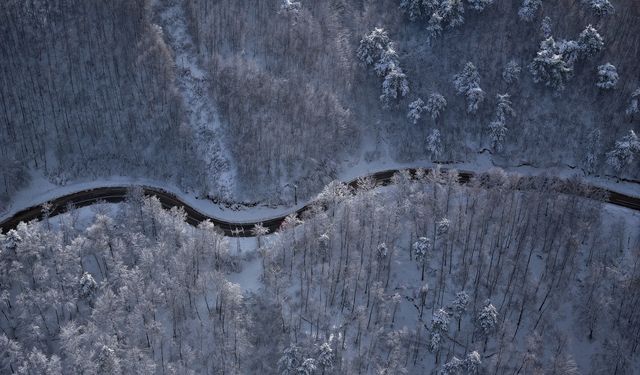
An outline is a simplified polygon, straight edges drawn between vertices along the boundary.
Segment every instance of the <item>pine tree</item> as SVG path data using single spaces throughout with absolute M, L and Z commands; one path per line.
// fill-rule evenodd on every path
M 401 11 L 409 16 L 409 19 L 413 22 L 421 19 L 425 19 L 429 17 L 437 8 L 439 4 L 439 0 L 401 0 L 400 7 Z
M 583 0 L 582 2 L 586 5 L 590 7 L 598 16 L 605 16 L 614 12 L 614 8 L 612 4 L 611 4 L 609 0 Z
M 97 290 L 97 284 L 93 277 L 88 272 L 84 272 L 80 280 L 80 297 L 91 301 L 94 297 Z
M 508 94 L 498 94 L 497 97 L 498 102 L 496 108 L 496 119 L 490 123 L 488 128 L 489 132 L 489 138 L 491 142 L 491 147 L 498 152 L 502 151 L 504 147 L 504 140 L 505 140 L 507 131 L 506 122 L 508 116 L 514 116 L 515 112 L 512 107 L 512 103 Z
M 374 28 L 371 32 L 367 34 L 361 39 L 357 52 L 357 57 L 368 65 L 372 65 L 379 60 L 383 52 L 387 50 L 391 42 L 389 37 L 387 31 L 382 28 Z
M 546 85 L 559 91 L 563 90 L 566 84 L 573 75 L 573 67 L 571 63 L 565 59 L 554 39 L 550 37 L 541 42 L 540 48 L 531 64 L 528 66 L 533 76 L 533 80 L 537 83 L 542 82 Z
M 311 375 L 316 371 L 317 367 L 316 360 L 312 358 L 305 358 L 302 363 L 296 370 L 296 374 L 299 375 Z
M 461 291 L 456 294 L 454 301 L 451 304 L 451 309 L 454 317 L 457 321 L 458 325 L 458 331 L 460 331 L 461 325 L 461 321 L 463 316 L 466 312 L 468 304 L 470 299 L 468 295 L 465 291 Z
M 630 130 L 629 134 L 625 135 L 621 140 L 615 142 L 615 148 L 607 153 L 607 163 L 615 169 L 620 170 L 625 167 L 632 164 L 636 155 L 640 153 L 640 139 L 633 130 Z
M 390 71 L 386 75 L 382 85 L 382 94 L 380 97 L 384 108 L 390 107 L 391 103 L 397 99 L 406 96 L 409 92 L 409 87 L 407 79 L 401 68 L 395 68 Z
M 497 101 L 496 110 L 496 118 L 501 121 L 506 122 L 507 117 L 510 116 L 512 117 L 515 116 L 515 112 L 512 106 L 513 105 L 510 99 L 510 94 L 497 94 L 496 97 Z
M 335 359 L 335 354 L 329 343 L 325 342 L 320 346 L 319 351 L 317 357 L 317 364 L 321 369 L 323 373 L 327 372 L 333 368 Z
M 417 263 L 418 261 L 421 265 L 422 272 L 421 281 L 424 281 L 425 269 L 430 254 L 429 253 L 432 248 L 432 244 L 430 240 L 426 237 L 420 237 L 413 245 L 413 250 Z
M 551 37 L 552 35 L 552 31 L 551 18 L 547 16 L 543 18 L 541 25 L 541 30 L 542 34 L 545 39 Z
M 494 0 L 467 0 L 471 7 L 473 9 L 481 12 L 482 11 L 488 6 L 492 4 L 493 4 Z
M 442 155 L 444 151 L 441 139 L 441 135 L 438 129 L 432 129 L 431 133 L 427 136 L 426 143 L 426 149 L 430 156 L 432 161 L 437 160 Z
M 531 22 L 535 17 L 537 10 L 542 6 L 542 0 L 524 0 L 522 6 L 519 8 L 518 15 L 521 19 L 527 22 Z
M 436 224 L 436 231 L 438 236 L 442 236 L 448 233 L 451 224 L 450 220 L 446 218 L 441 218 Z
M 444 364 L 440 371 L 440 375 L 461 375 L 462 371 L 464 367 L 464 361 L 461 360 L 455 356 L 453 356 L 450 361 Z
M 429 32 L 430 38 L 435 38 L 440 35 L 444 28 L 454 28 L 464 23 L 464 7 L 463 0 L 441 0 L 436 9 L 431 14 L 428 21 L 427 31 Z
M 637 88 L 631 95 L 631 97 L 629 105 L 626 110 L 626 114 L 632 116 L 640 112 L 640 88 Z
M 510 60 L 505 67 L 502 74 L 503 80 L 508 84 L 510 84 L 518 81 L 522 69 L 518 63 L 514 60 Z
M 598 66 L 598 78 L 596 86 L 604 90 L 609 90 L 614 88 L 619 78 L 616 67 L 609 63 L 608 63 Z
M 464 367 L 466 371 L 466 374 L 471 375 L 476 375 L 480 373 L 480 367 L 482 363 L 480 354 L 476 351 L 472 351 L 472 352 L 468 354 L 464 362 Z
M 604 47 L 604 40 L 600 35 L 597 30 L 590 25 L 588 25 L 580 34 L 578 38 L 577 42 L 581 50 L 582 56 L 586 57 L 590 57 L 594 56 L 601 51 Z
M 474 113 L 478 110 L 480 104 L 484 101 L 485 95 L 479 84 L 479 74 L 477 69 L 472 62 L 467 62 L 463 71 L 455 75 L 453 80 L 454 86 L 458 94 L 466 96 L 467 106 L 467 112 Z
M 448 327 L 450 319 L 449 315 L 444 309 L 439 309 L 434 312 L 431 321 L 431 329 L 428 343 L 427 347 L 430 352 L 435 353 L 435 358 L 437 364 L 439 360 L 439 352 L 441 348 L 445 336 L 448 331 Z
M 409 110 L 407 114 L 407 118 L 414 124 L 418 124 L 416 123 L 421 119 L 422 115 L 422 114 L 425 110 L 426 109 L 424 101 L 419 98 L 409 104 Z
M 282 0 L 280 7 L 280 12 L 285 13 L 295 13 L 299 12 L 301 8 L 301 4 L 299 1 L 289 0 Z
M 470 90 L 476 87 L 479 87 L 479 82 L 480 78 L 479 73 L 475 65 L 471 62 L 467 62 L 464 67 L 462 71 L 454 76 L 453 81 L 455 89 L 458 94 L 466 94 Z
M 119 359 L 115 353 L 114 350 L 105 345 L 101 345 L 98 351 L 97 363 L 98 367 L 98 373 L 103 374 L 109 375 L 113 375 L 120 374 L 121 372 L 120 362 Z
M 496 329 L 498 321 L 498 312 L 496 308 L 491 304 L 490 300 L 486 300 L 477 318 L 477 325 L 479 329 L 481 334 L 485 339 L 484 345 L 485 351 L 487 344 L 489 335 Z
M 284 375 L 297 375 L 297 370 L 300 364 L 299 359 L 299 348 L 293 344 L 292 344 L 284 350 L 283 354 L 278 361 L 278 368 L 279 374 Z
M 431 116 L 434 121 L 438 119 L 441 114 L 445 109 L 447 105 L 447 101 L 441 94 L 436 92 L 429 95 L 427 102 L 425 106 L 426 111 L 430 113 Z
M 374 65 L 374 70 L 379 77 L 384 77 L 390 72 L 395 69 L 399 69 L 399 59 L 397 54 L 395 50 L 393 49 L 391 44 L 389 44 L 386 49 L 381 52 L 378 61 Z
M 598 161 L 598 158 L 600 146 L 601 133 L 599 129 L 594 129 L 589 133 L 587 137 L 586 148 L 586 153 L 584 161 L 585 165 L 585 171 L 588 173 L 592 173 L 595 171 L 595 167 Z

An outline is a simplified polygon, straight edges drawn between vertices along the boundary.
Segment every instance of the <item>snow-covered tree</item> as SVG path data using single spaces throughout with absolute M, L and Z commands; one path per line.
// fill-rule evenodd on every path
M 480 354 L 476 351 L 472 351 L 472 352 L 468 354 L 464 362 L 464 366 L 467 375 L 477 375 L 480 371 L 480 367 L 482 363 Z
M 53 355 L 49 358 L 37 348 L 33 348 L 27 356 L 25 360 L 18 370 L 17 373 L 21 375 L 41 374 L 52 375 L 63 375 L 62 368 L 59 357 L 55 355 Z
M 445 363 L 442 367 L 440 371 L 440 375 L 461 375 L 461 373 L 464 367 L 464 361 L 461 360 L 455 356 L 453 356 L 449 362 Z
M 498 152 L 502 151 L 504 148 L 504 142 L 506 138 L 506 134 L 508 130 L 503 121 L 495 120 L 488 125 L 489 138 L 491 142 L 491 147 Z
M 382 85 L 382 95 L 379 96 L 383 104 L 383 108 L 389 108 L 392 102 L 399 98 L 406 96 L 409 92 L 409 84 L 405 74 L 399 64 L 397 54 L 389 37 L 387 32 L 381 28 L 376 28 L 361 39 L 357 52 L 358 58 L 368 65 L 374 65 L 374 69 L 378 76 L 384 77 Z
M 472 351 L 474 352 L 469 353 L 466 358 L 462 360 L 454 356 L 450 361 L 443 365 L 440 371 L 440 375 L 475 375 L 479 374 L 481 362 L 481 358 L 479 353 L 476 351 Z
M 605 16 L 614 12 L 614 8 L 612 4 L 611 4 L 609 0 L 583 0 L 582 2 L 586 5 L 590 7 L 598 16 Z
M 587 138 L 585 154 L 584 162 L 586 167 L 584 168 L 587 173 L 593 173 L 598 160 L 601 138 L 601 133 L 599 129 L 594 129 L 588 134 Z
M 396 52 L 393 48 L 391 42 L 384 51 L 382 51 L 378 60 L 374 65 L 374 70 L 378 76 L 383 77 L 393 70 L 399 68 L 399 60 L 398 56 Z
M 542 82 L 546 85 L 559 91 L 564 89 L 566 84 L 573 74 L 573 67 L 571 63 L 565 60 L 557 44 L 552 37 L 550 37 L 541 42 L 540 48 L 531 64 L 528 66 L 533 76 L 533 80 L 537 83 Z
M 22 241 L 22 238 L 19 233 L 14 229 L 12 229 L 7 232 L 8 233 L 4 236 L 2 244 L 4 248 L 11 251 L 15 251 L 16 249 Z
M 409 85 L 406 77 L 401 68 L 395 68 L 390 71 L 386 75 L 382 85 L 382 94 L 380 98 L 385 108 L 390 107 L 391 103 L 399 98 L 406 96 L 409 92 Z
M 632 116 L 640 112 L 640 88 L 637 88 L 631 95 L 631 97 L 629 105 L 626 110 L 626 114 Z
M 388 255 L 388 250 L 387 245 L 383 242 L 384 243 L 380 243 L 376 248 L 376 257 L 379 259 L 385 259 Z
M 262 223 L 256 223 L 251 230 L 251 233 L 257 238 L 258 246 L 259 247 L 261 247 L 261 238 L 269 233 L 269 229 L 265 227 L 264 227 Z
M 19 342 L 9 339 L 4 333 L 0 333 L 0 370 L 4 373 L 11 374 L 15 373 L 18 369 L 19 364 L 23 361 L 23 350 Z
M 92 275 L 85 271 L 80 279 L 80 297 L 88 300 L 92 300 L 97 290 L 97 284 Z
M 424 281 L 425 270 L 429 257 L 429 253 L 432 249 L 432 245 L 431 240 L 426 237 L 419 237 L 417 241 L 413 244 L 412 248 L 415 256 L 416 261 L 421 265 L 421 271 L 422 275 L 421 277 L 421 281 Z
M 506 121 L 507 116 L 511 116 L 511 117 L 515 116 L 515 112 L 512 106 L 513 105 L 510 99 L 510 94 L 496 94 L 497 101 L 496 110 L 496 118 L 499 120 Z
M 101 374 L 115 375 L 121 373 L 120 361 L 114 350 L 105 345 L 101 345 L 98 351 L 97 363 L 98 367 L 98 373 Z
M 442 155 L 444 151 L 441 139 L 441 135 L 438 129 L 432 129 L 431 133 L 427 136 L 426 143 L 426 150 L 430 155 L 432 160 L 436 160 Z
M 463 0 L 441 0 L 438 10 L 436 11 L 442 19 L 442 23 L 448 28 L 454 28 L 464 23 L 464 7 Z
M 508 84 L 510 84 L 518 81 L 520 76 L 521 71 L 521 67 L 516 60 L 510 60 L 506 65 L 502 73 L 503 80 Z
M 311 358 L 305 358 L 302 363 L 296 370 L 296 375 L 311 375 L 316 371 L 317 367 L 317 363 L 315 359 Z
M 325 342 L 320 346 L 319 351 L 317 357 L 317 365 L 321 368 L 323 373 L 327 372 L 333 368 L 335 360 L 335 356 L 334 352 L 329 343 Z
M 417 122 L 421 119 L 422 115 L 422 114 L 425 110 L 426 109 L 424 101 L 420 98 L 419 98 L 414 101 L 410 103 L 408 107 L 409 109 L 408 114 L 407 112 L 407 117 L 413 124 L 417 124 Z
M 298 347 L 292 344 L 284 350 L 283 354 L 278 361 L 278 368 L 279 374 L 284 375 L 297 375 L 297 370 L 300 365 L 299 355 L 300 356 Z
M 448 327 L 450 320 L 449 314 L 443 309 L 439 309 L 433 313 L 431 324 L 431 331 L 437 331 L 443 333 L 448 332 Z
M 438 236 L 441 236 L 447 233 L 448 233 L 451 224 L 450 220 L 446 218 L 441 218 L 436 224 L 436 231 Z
M 467 105 L 467 112 L 472 113 L 476 113 L 485 98 L 485 94 L 483 90 L 479 87 L 475 87 L 471 89 L 466 93 Z
M 410 20 L 414 22 L 420 19 L 424 19 L 429 17 L 437 8 L 439 4 L 439 0 L 401 0 L 400 4 L 400 8 L 402 12 L 408 15 Z
M 616 67 L 609 63 L 608 63 L 598 66 L 598 78 L 596 86 L 602 89 L 607 90 L 614 88 L 619 78 Z
M 357 57 L 368 65 L 374 64 L 380 58 L 382 53 L 387 50 L 391 41 L 386 30 L 382 28 L 374 28 L 371 32 L 367 34 L 361 39 L 357 52 Z
M 427 27 L 427 30 L 429 34 L 430 38 L 435 38 L 439 36 L 442 32 L 443 30 L 443 19 L 441 15 L 437 12 L 434 12 L 429 19 Z
M 519 9 L 518 14 L 521 19 L 527 22 L 531 22 L 535 17 L 537 10 L 542 6 L 542 0 L 524 0 L 523 3 Z
M 587 57 L 591 57 L 595 55 L 601 51 L 604 47 L 604 41 L 596 29 L 591 26 L 593 25 L 588 25 L 579 35 L 577 42 L 581 50 L 582 56 Z
M 301 8 L 301 4 L 299 1 L 289 0 L 282 0 L 280 7 L 280 12 L 285 13 L 295 13 L 299 12 Z
M 448 327 L 450 319 L 449 315 L 444 309 L 439 309 L 433 313 L 431 321 L 431 328 L 428 342 L 427 343 L 427 348 L 430 352 L 435 353 L 436 359 L 436 363 L 438 362 L 439 352 L 443 343 L 445 336 L 448 331 Z
M 467 62 L 462 72 L 455 75 L 453 81 L 455 89 L 459 95 L 465 95 L 467 102 L 467 111 L 470 113 L 475 113 L 480 105 L 484 100 L 485 96 L 484 91 L 480 88 L 479 81 L 479 74 L 477 69 L 472 62 Z
M 552 35 L 552 22 L 550 17 L 547 16 L 543 18 L 541 25 L 541 30 L 542 34 L 545 39 L 551 37 Z
M 479 11 L 483 11 L 487 6 L 491 5 L 494 1 L 495 0 L 467 0 L 472 9 Z
M 553 355 L 551 359 L 551 363 L 548 367 L 547 372 L 548 373 L 563 375 L 580 375 L 580 372 L 576 362 L 571 355 L 564 350 L 560 350 Z
M 445 109 L 447 105 L 447 101 L 442 94 L 436 92 L 430 94 L 427 100 L 425 107 L 426 111 L 430 114 L 433 120 L 435 121 Z
M 417 260 L 421 262 L 424 259 L 428 257 L 428 254 L 431 249 L 431 241 L 426 237 L 419 237 L 417 241 L 413 245 L 413 250 Z
M 476 87 L 479 87 L 479 83 L 480 79 L 479 73 L 475 65 L 471 62 L 467 62 L 465 66 L 461 72 L 453 76 L 453 83 L 457 93 L 461 95 L 466 93 L 470 90 Z
M 634 159 L 640 152 L 640 139 L 632 129 L 630 132 L 621 139 L 615 142 L 615 148 L 607 153 L 607 163 L 617 170 L 621 170 L 624 167 L 633 163 Z
M 458 330 L 460 330 L 460 326 L 462 318 L 466 311 L 470 299 L 468 295 L 465 291 L 461 291 L 456 294 L 455 298 L 451 304 L 451 309 L 453 316 L 457 321 L 458 325 Z
M 577 60 L 584 57 L 582 48 L 578 42 L 571 40 L 564 40 L 564 39 L 557 42 L 557 50 L 560 55 L 562 55 L 562 59 L 572 68 Z
M 490 300 L 486 300 L 482 308 L 481 309 L 476 322 L 482 336 L 485 337 L 485 349 L 488 339 L 489 335 L 496 329 L 498 321 L 498 312 L 496 308 L 491 304 Z
M 427 30 L 431 38 L 434 38 L 440 35 L 444 28 L 454 28 L 460 25 L 464 22 L 464 7 L 463 0 L 441 0 L 436 9 L 430 16 L 428 21 Z

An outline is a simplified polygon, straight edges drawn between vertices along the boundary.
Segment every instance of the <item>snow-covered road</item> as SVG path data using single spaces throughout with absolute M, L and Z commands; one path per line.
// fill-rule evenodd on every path
M 239 216 L 238 211 L 224 210 L 218 205 L 214 205 L 208 201 L 149 184 L 139 184 L 101 186 L 92 188 L 87 188 L 55 197 L 47 200 L 52 205 L 51 214 L 53 215 L 64 212 L 67 205 L 72 204 L 78 207 L 90 205 L 100 201 L 117 202 L 125 200 L 129 189 L 133 186 L 141 186 L 146 194 L 157 196 L 165 207 L 183 207 L 187 215 L 187 221 L 194 225 L 209 219 L 229 236 L 253 236 L 252 230 L 255 225 L 260 223 L 271 232 L 277 230 L 287 215 L 295 213 L 300 214 L 309 208 L 313 200 L 302 205 L 294 207 L 280 207 L 272 209 L 261 208 L 244 210 Z M 29 221 L 40 217 L 42 213 L 42 207 L 43 201 L 36 205 L 14 213 L 3 220 L 0 225 L 3 231 L 13 228 L 21 221 Z M 608 203 L 640 211 L 640 198 L 624 194 L 607 189 L 609 194 Z M 379 184 L 385 184 L 390 182 L 393 175 L 403 168 L 389 169 L 363 175 L 372 178 Z M 460 182 L 467 183 L 476 173 L 468 171 L 460 171 Z M 357 178 L 353 178 L 345 181 L 353 187 L 357 187 Z

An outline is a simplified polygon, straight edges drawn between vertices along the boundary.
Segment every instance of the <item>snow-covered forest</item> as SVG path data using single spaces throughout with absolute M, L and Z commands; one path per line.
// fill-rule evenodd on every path
M 1 0 L 0 5 L 0 226 L 0 358 L 0 374 L 323 374 L 496 374 L 640 374 L 640 7 L 637 0 Z
M 315 195 L 346 166 L 383 160 L 471 161 L 488 152 L 494 165 L 568 169 L 587 175 L 638 179 L 639 80 L 640 10 L 633 0 L 532 1 L 392 0 L 364 1 L 270 1 L 135 0 L 94 4 L 73 0 L 44 1 L 7 0 L 0 4 L 2 45 L 0 99 L 0 175 L 3 206 L 18 191 L 28 186 L 34 172 L 58 184 L 115 175 L 155 178 L 168 181 L 179 187 L 228 201 L 257 200 L 281 201 L 289 195 L 285 184 L 297 184 L 301 198 Z M 496 108 L 506 96 L 511 118 L 503 119 Z
M 315 208 L 302 218 L 289 216 L 279 232 L 246 245 L 224 237 L 210 222 L 191 228 L 180 210 L 164 211 L 157 200 L 133 189 L 126 203 L 115 206 L 104 205 L 22 225 L 1 237 L 0 369 L 3 373 L 48 374 L 190 373 L 373 374 L 429 373 L 456 374 L 505 373 L 594 374 L 632 374 L 638 369 L 640 336 L 639 294 L 640 216 L 605 205 L 576 181 L 524 178 L 494 169 L 467 185 L 459 185 L 454 171 L 439 173 L 397 174 L 389 187 L 375 188 L 371 180 L 362 179 L 355 194 L 344 183 L 330 183 L 320 194 Z M 559 193 L 570 188 L 580 195 Z

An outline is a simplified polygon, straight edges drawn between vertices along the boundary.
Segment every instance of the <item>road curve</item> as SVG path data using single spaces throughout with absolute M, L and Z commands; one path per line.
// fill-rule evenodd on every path
M 577 189 L 573 181 L 551 178 L 528 176 L 522 176 L 520 181 L 529 179 L 527 183 L 521 184 L 515 189 L 524 190 L 544 188 L 548 190 L 550 186 L 560 193 L 575 194 L 605 201 L 612 204 L 640 211 L 640 198 L 627 195 L 618 192 L 582 185 Z M 145 186 L 141 186 L 145 195 L 156 195 L 164 208 L 182 207 L 186 214 L 186 222 L 192 225 L 196 225 L 208 219 L 228 236 L 252 237 L 252 229 L 257 222 L 234 222 L 206 215 L 185 203 L 174 194 L 159 188 Z M 77 208 L 91 205 L 101 201 L 112 203 L 123 202 L 132 186 L 120 186 L 89 189 L 59 197 L 49 202 L 51 206 L 49 215 L 53 216 L 66 212 L 69 203 Z M 42 204 L 22 210 L 6 220 L 0 223 L 0 232 L 5 233 L 11 229 L 16 228 L 19 223 L 41 218 L 43 214 Z M 390 183 L 393 175 L 402 170 L 395 169 L 377 172 L 367 176 L 371 178 L 379 185 L 386 185 Z M 264 220 L 259 222 L 272 233 L 278 229 L 287 215 Z M 469 183 L 476 176 L 473 172 L 465 171 L 459 171 L 459 183 L 464 184 Z M 294 212 L 299 216 L 310 208 L 313 201 Z M 347 183 L 351 188 L 357 188 L 358 178 Z M 487 174 L 479 174 L 478 183 L 482 187 L 482 176 Z M 404 169 L 414 175 L 417 169 Z

